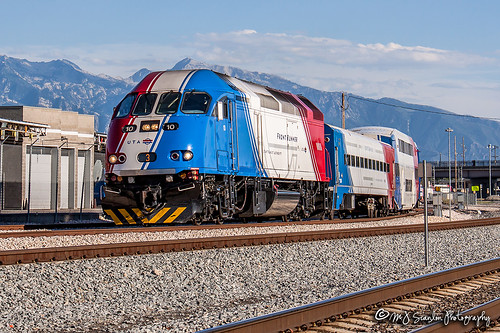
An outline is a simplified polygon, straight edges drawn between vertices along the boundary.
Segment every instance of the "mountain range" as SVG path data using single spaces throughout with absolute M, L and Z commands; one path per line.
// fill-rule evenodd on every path
M 47 62 L 35 62 L 0 55 L 0 105 L 20 105 L 49 107 L 96 115 L 96 131 L 105 132 L 111 116 L 113 108 L 150 70 L 144 68 L 127 78 L 117 78 L 105 75 L 97 75 L 87 72 L 68 60 L 55 60 Z M 352 128 L 362 126 L 380 126 L 393 127 L 412 136 L 420 151 L 420 158 L 428 160 L 447 160 L 448 152 L 448 136 L 445 130 L 452 122 L 453 134 L 457 139 L 457 159 L 462 161 L 462 137 L 466 148 L 465 156 L 467 160 L 488 158 L 487 144 L 500 145 L 499 137 L 500 122 L 471 117 L 462 117 L 450 112 L 430 106 L 410 104 L 391 98 L 385 98 L 374 100 L 352 95 L 347 95 L 346 128 Z M 323 111 L 326 122 L 341 127 L 341 93 L 323 91 L 300 85 L 275 75 L 248 71 L 234 67 L 205 64 L 186 57 L 176 64 L 171 70 L 205 68 L 264 85 L 302 95 L 309 99 Z M 452 141 L 452 157 L 455 154 Z

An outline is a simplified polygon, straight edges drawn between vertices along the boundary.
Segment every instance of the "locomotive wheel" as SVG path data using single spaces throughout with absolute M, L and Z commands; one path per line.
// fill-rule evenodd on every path
M 222 225 L 224 222 L 222 218 L 218 217 L 214 219 L 215 224 L 220 225 Z
M 192 220 L 193 225 L 200 225 L 202 224 L 202 220 L 197 218 L 196 218 Z

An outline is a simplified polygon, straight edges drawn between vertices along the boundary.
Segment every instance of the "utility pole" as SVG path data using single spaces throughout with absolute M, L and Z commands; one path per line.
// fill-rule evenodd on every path
M 457 149 L 457 143 L 456 136 L 454 136 L 454 154 L 455 158 L 454 163 L 454 171 L 455 185 L 455 189 L 457 189 L 458 188 L 457 183 Z
M 345 129 L 345 94 L 346 93 L 342 92 L 342 103 L 341 107 L 342 115 L 342 128 Z
M 464 136 L 462 139 L 463 160 L 461 176 L 462 183 L 462 187 L 465 191 L 465 180 L 463 176 L 463 170 L 465 167 L 465 149 Z
M 426 160 L 423 161 L 423 165 L 424 197 L 424 236 L 425 262 L 425 266 L 427 267 L 429 263 L 429 245 L 428 224 L 428 190 L 427 167 Z
M 451 143 L 451 132 L 454 130 L 450 128 L 448 128 L 445 130 L 448 134 L 448 158 L 449 178 L 449 191 L 448 195 L 449 203 L 449 219 L 450 223 L 452 219 L 451 216 L 451 204 L 452 206 L 451 199 L 452 192 L 451 189 Z
M 490 196 L 494 194 L 492 194 L 491 180 L 492 176 L 491 175 L 491 150 L 493 149 L 493 145 L 489 144 L 487 147 L 489 150 L 489 179 L 488 188 L 489 193 L 488 193 Z
M 494 155 L 495 167 L 497 164 L 497 158 L 496 149 L 499 147 L 495 145 L 493 146 L 494 148 Z

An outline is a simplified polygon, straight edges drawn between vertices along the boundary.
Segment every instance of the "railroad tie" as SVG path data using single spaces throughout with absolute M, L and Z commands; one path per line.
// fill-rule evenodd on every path
M 474 280 L 469 280 L 434 290 L 429 290 L 427 294 L 422 294 L 409 298 L 405 298 L 400 301 L 395 301 L 383 306 L 384 309 L 393 313 L 402 314 L 415 311 L 439 303 L 444 299 L 457 297 L 455 296 L 466 293 L 472 293 L 477 289 L 485 286 L 500 283 L 500 273 L 496 273 L 491 275 L 487 275 L 482 277 L 477 276 Z M 326 322 L 322 327 L 313 327 L 306 331 L 310 333 L 351 332 L 365 332 L 371 330 L 373 326 L 379 324 L 375 319 L 375 314 L 376 310 L 369 310 L 359 314 L 351 315 L 345 318 L 339 319 L 333 322 Z M 500 333 L 500 326 L 489 328 L 488 332 L 496 332 Z

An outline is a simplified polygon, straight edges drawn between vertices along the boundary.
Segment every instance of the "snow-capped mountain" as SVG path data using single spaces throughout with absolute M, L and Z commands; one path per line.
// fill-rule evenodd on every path
M 112 108 L 131 88 L 134 84 L 133 80 L 122 80 L 103 75 L 95 75 L 84 71 L 75 64 L 67 60 L 56 60 L 48 62 L 31 62 L 26 60 L 0 56 L 0 105 L 20 105 L 50 107 L 96 115 L 96 126 L 99 131 L 104 131 L 109 121 Z
M 105 132 L 111 116 L 113 107 L 143 78 L 151 71 L 145 68 L 141 69 L 129 78 L 115 78 L 104 75 L 96 75 L 86 72 L 75 64 L 67 60 L 56 60 L 48 62 L 34 62 L 0 55 L 0 105 L 20 105 L 52 107 L 96 115 L 96 131 Z M 460 143 L 464 136 L 467 149 L 466 159 L 485 159 L 488 155 L 487 144 L 500 144 L 491 134 L 500 132 L 500 123 L 487 120 L 449 116 L 440 113 L 453 113 L 428 106 L 412 105 L 394 99 L 386 98 L 372 102 L 354 97 L 349 98 L 346 116 L 346 128 L 371 125 L 393 127 L 411 135 L 419 147 L 422 159 L 439 160 L 440 153 L 447 157 L 448 142 L 444 129 L 451 126 Z M 341 126 L 341 92 L 327 92 L 303 86 L 275 75 L 248 71 L 233 67 L 205 64 L 186 57 L 176 64 L 171 70 L 205 68 L 271 87 L 306 96 L 324 112 L 326 122 L 337 126 Z M 431 112 L 418 112 L 420 108 Z

